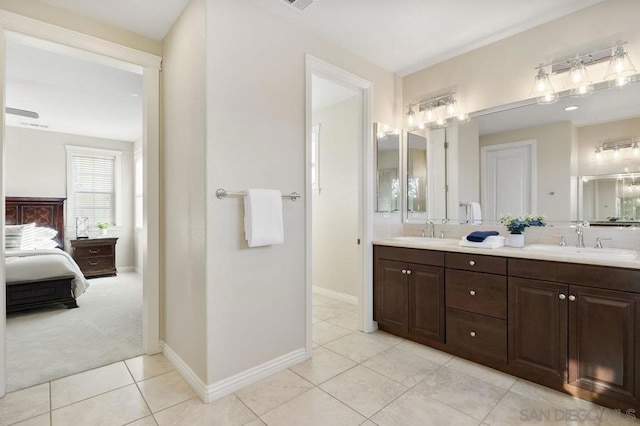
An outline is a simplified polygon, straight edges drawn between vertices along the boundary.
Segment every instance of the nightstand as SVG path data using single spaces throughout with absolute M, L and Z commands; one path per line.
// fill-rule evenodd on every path
M 117 275 L 116 262 L 115 264 L 116 254 L 116 245 L 118 238 L 92 238 L 90 239 L 78 239 L 70 241 L 72 249 L 72 256 L 80 268 L 86 278 L 101 276 L 113 276 Z

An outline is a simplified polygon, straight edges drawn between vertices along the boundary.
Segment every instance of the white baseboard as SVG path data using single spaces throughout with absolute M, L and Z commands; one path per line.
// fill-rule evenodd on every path
M 135 268 L 132 266 L 124 266 L 120 267 L 120 266 L 116 269 L 120 272 L 131 272 L 135 271 Z
M 319 294 L 346 302 L 351 304 L 358 305 L 358 297 L 354 296 L 317 286 L 312 287 L 313 292 Z
M 267 362 L 209 385 L 205 384 L 181 358 L 164 342 L 162 342 L 163 350 L 165 356 L 193 389 L 203 402 L 208 403 L 215 401 L 240 389 L 307 359 L 306 352 L 304 348 L 296 350 Z
M 198 376 L 163 340 L 161 343 L 163 354 L 196 393 L 202 401 L 206 402 L 206 385 Z

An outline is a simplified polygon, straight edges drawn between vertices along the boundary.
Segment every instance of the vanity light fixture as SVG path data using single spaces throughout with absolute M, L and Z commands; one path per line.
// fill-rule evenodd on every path
M 558 100 L 558 96 L 554 89 L 548 74 L 544 71 L 544 66 L 541 62 L 538 68 L 538 72 L 534 80 L 534 84 L 531 93 L 530 97 L 538 97 L 537 102 L 541 104 L 548 104 L 556 102 Z
M 415 124 L 418 129 L 423 129 L 429 126 L 445 126 L 448 122 L 465 121 L 469 119 L 469 115 L 461 111 L 458 102 L 454 97 L 454 93 L 452 93 L 428 99 L 408 106 L 408 114 L 407 122 L 411 127 Z M 410 116 L 416 106 L 420 114 L 415 115 L 412 125 L 410 122 Z
M 579 106 L 577 105 L 569 105 L 571 106 L 566 106 L 564 109 L 564 111 L 573 111 L 579 109 Z
M 408 118 L 407 119 L 407 123 L 409 126 L 413 126 L 415 122 L 415 113 L 412 106 L 410 106 L 407 114 Z
M 536 75 L 530 97 L 537 98 L 537 102 L 541 104 L 548 104 L 556 101 L 562 96 L 582 97 L 590 95 L 595 90 L 605 89 L 611 86 L 605 83 L 594 84 L 588 74 L 588 67 L 608 61 L 608 66 L 603 81 L 614 81 L 616 86 L 621 87 L 631 82 L 640 80 L 639 76 L 629 57 L 628 53 L 623 49 L 626 42 L 617 41 L 613 51 L 609 48 L 599 49 L 583 54 L 577 54 L 573 57 L 548 64 L 541 63 L 536 68 Z M 566 82 L 562 93 L 554 91 L 550 75 L 557 75 L 562 73 L 568 73 Z M 549 67 L 549 72 L 545 71 L 545 67 Z
M 607 80 L 615 80 L 617 86 L 625 86 L 629 81 L 629 77 L 636 74 L 636 70 L 628 56 L 628 52 L 624 51 L 623 42 L 618 41 L 610 60 L 604 79 Z
M 606 151 L 613 151 L 613 158 L 617 159 L 623 156 L 628 156 L 629 151 L 623 151 L 630 148 L 632 155 L 640 155 L 640 141 L 636 138 L 623 138 L 621 139 L 605 141 L 601 145 L 597 145 L 595 149 L 595 160 L 602 160 L 602 154 Z

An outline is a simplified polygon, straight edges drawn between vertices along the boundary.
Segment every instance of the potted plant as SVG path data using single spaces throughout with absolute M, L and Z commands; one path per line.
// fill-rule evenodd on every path
M 100 229 L 100 235 L 105 236 L 103 235 L 107 235 L 108 229 L 110 225 L 108 222 L 99 222 L 95 225 Z
M 508 240 L 508 245 L 514 247 L 524 247 L 524 231 L 526 227 L 535 226 L 546 226 L 545 220 L 544 216 L 527 215 L 519 217 L 515 217 L 508 215 L 501 218 L 500 222 L 507 227 L 510 233 Z

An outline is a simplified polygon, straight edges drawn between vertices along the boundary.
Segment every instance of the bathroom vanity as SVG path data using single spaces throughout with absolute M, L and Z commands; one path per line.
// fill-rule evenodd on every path
M 511 248 L 484 250 L 460 247 L 455 243 L 430 246 L 395 240 L 380 240 L 374 246 L 374 316 L 379 329 L 602 405 L 623 410 L 640 408 L 640 260 L 600 261 L 576 256 L 572 258 Z

